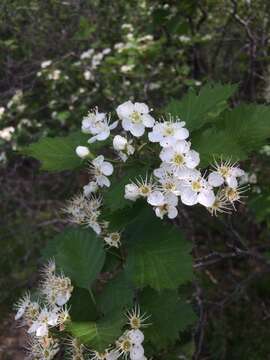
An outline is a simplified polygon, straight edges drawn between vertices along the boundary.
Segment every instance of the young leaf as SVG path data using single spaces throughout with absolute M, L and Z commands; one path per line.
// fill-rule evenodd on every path
M 95 234 L 92 230 L 70 229 L 55 237 L 52 243 L 49 243 L 49 249 L 45 252 L 49 256 L 55 258 L 57 266 L 79 287 L 89 289 L 91 285 L 96 279 L 105 261 L 105 253 L 102 242 Z
M 166 108 L 166 112 L 170 113 L 174 116 L 178 116 L 181 120 L 186 122 L 186 127 L 191 131 L 195 130 L 200 128 L 208 122 L 212 121 L 211 113 L 218 113 L 219 107 L 223 110 L 224 108 L 224 103 L 233 95 L 237 88 L 237 85 L 226 84 L 228 85 L 216 84 L 213 85 L 209 84 L 205 84 L 201 89 L 198 96 L 194 90 L 190 90 L 181 100 L 172 100 Z
M 98 351 L 102 351 L 115 341 L 122 333 L 121 329 L 125 321 L 124 317 L 120 314 L 114 312 L 114 314 L 106 317 L 96 322 L 73 322 L 69 325 L 68 329 L 74 337 L 78 338 L 83 344 L 88 345 L 93 349 Z
M 151 208 L 141 213 L 132 224 L 127 228 L 128 244 L 128 256 L 126 270 L 136 286 L 141 288 L 149 285 L 153 288 L 159 291 L 163 289 L 175 289 L 180 285 L 192 279 L 193 275 L 192 270 L 192 258 L 190 254 L 192 246 L 190 242 L 186 241 L 180 231 L 172 226 L 164 224 L 161 220 L 154 216 Z
M 122 310 L 126 306 L 131 306 L 133 299 L 133 291 L 132 287 L 127 279 L 127 275 L 123 272 L 119 274 L 114 278 L 107 283 L 102 291 L 96 298 L 97 303 L 102 312 L 105 314 L 113 312 L 117 309 Z
M 168 346 L 173 345 L 179 336 L 179 332 L 185 330 L 186 327 L 193 324 L 196 320 L 196 316 L 191 305 L 179 299 L 179 296 L 176 290 L 166 290 L 159 293 L 147 287 L 142 293 L 140 297 L 140 302 L 142 305 L 142 310 L 152 317 L 148 318 L 151 325 L 144 330 L 145 336 L 146 339 L 151 341 L 158 349 L 166 348 Z

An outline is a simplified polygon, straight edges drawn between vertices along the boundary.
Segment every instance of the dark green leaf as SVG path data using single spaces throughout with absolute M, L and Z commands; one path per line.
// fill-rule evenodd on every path
M 100 238 L 98 238 L 92 230 L 70 229 L 57 236 L 53 239 L 52 243 L 49 243 L 49 247 L 45 254 L 50 257 L 54 257 L 56 261 L 57 266 L 64 271 L 65 274 L 70 277 L 73 282 L 78 286 L 84 288 L 89 289 L 92 283 L 94 282 L 103 266 L 105 259 L 105 252 L 103 248 L 103 244 Z
M 115 341 L 122 333 L 121 329 L 125 321 L 124 317 L 116 313 L 96 322 L 72 322 L 69 327 L 69 331 L 71 331 L 72 335 L 80 340 L 83 344 L 88 345 L 92 348 L 98 351 L 102 351 Z
M 126 306 L 131 306 L 133 299 L 133 291 L 132 287 L 129 282 L 125 273 L 121 271 L 121 273 L 107 283 L 102 291 L 102 293 L 97 296 L 97 303 L 102 312 L 106 314 L 114 311 L 117 309 L 122 310 Z
M 173 345 L 179 336 L 179 332 L 185 330 L 186 327 L 192 324 L 196 321 L 196 316 L 191 305 L 179 299 L 179 296 L 176 290 L 166 290 L 159 293 L 147 287 L 142 293 L 140 299 L 143 311 L 150 315 L 149 322 L 151 322 L 151 326 L 145 328 L 144 332 L 147 340 L 149 340 L 159 349 L 165 348 L 170 345 Z
M 155 216 L 150 208 L 142 212 L 136 219 L 127 229 L 128 245 L 128 257 L 126 270 L 136 285 L 141 288 L 149 285 L 157 290 L 168 289 L 175 289 L 180 285 L 192 279 L 193 275 L 192 270 L 192 258 L 190 254 L 192 246 L 191 243 L 185 240 L 180 230 L 171 225 L 167 225 Z

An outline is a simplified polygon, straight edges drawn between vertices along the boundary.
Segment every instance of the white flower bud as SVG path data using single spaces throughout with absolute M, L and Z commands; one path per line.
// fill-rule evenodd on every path
M 144 340 L 144 335 L 141 330 L 137 329 L 133 329 L 128 332 L 128 335 L 131 341 L 136 345 L 141 345 Z
M 79 157 L 83 159 L 87 157 L 90 153 L 90 152 L 88 148 L 84 146 L 78 146 L 76 149 L 76 153 Z
M 143 358 L 144 354 L 144 348 L 140 345 L 134 345 L 130 351 L 130 359 L 133 360 L 141 360 Z
M 127 139 L 119 135 L 116 135 L 113 140 L 113 146 L 115 150 L 119 151 L 124 150 L 127 144 Z

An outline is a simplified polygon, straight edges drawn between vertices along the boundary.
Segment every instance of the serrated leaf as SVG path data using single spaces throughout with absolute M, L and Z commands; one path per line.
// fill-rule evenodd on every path
M 76 132 L 64 137 L 58 137 L 50 138 L 48 137 L 40 139 L 38 142 L 31 144 L 27 147 L 23 149 L 22 153 L 35 158 L 41 162 L 43 170 L 52 171 L 57 171 L 70 170 L 78 167 L 82 164 L 82 160 L 78 157 L 75 151 L 76 147 L 80 145 L 88 146 L 89 150 L 95 153 L 95 152 L 102 147 L 108 143 L 105 141 L 89 145 L 87 142 L 89 135 L 84 134 L 80 132 Z
M 192 142 L 192 148 L 200 153 L 200 166 L 205 167 L 214 162 L 214 159 L 222 158 L 223 159 L 230 159 L 236 161 L 246 158 L 246 154 L 238 143 L 224 131 L 220 130 L 220 132 L 213 128 L 204 131 L 200 133 L 193 137 Z
M 159 291 L 163 289 L 175 289 L 180 285 L 192 279 L 193 275 L 192 268 L 192 258 L 190 253 L 192 247 L 191 243 L 185 240 L 180 230 L 170 225 L 167 225 L 155 216 L 150 208 L 140 214 L 132 224 L 127 228 L 128 246 L 128 256 L 126 270 L 136 286 L 142 288 L 146 286 L 150 286 Z
M 52 242 L 49 243 L 47 251 L 45 249 L 45 254 L 50 257 L 54 257 L 57 265 L 78 287 L 89 289 L 91 285 L 96 279 L 103 266 L 105 259 L 105 253 L 102 242 L 92 230 L 74 229 L 69 229 L 54 238 Z
M 69 300 L 70 309 L 69 313 L 73 321 L 96 321 L 98 314 L 96 306 L 94 303 L 93 298 L 87 290 L 82 288 L 74 287 L 70 301 Z
M 151 326 L 144 328 L 145 339 L 149 340 L 159 349 L 165 348 L 170 345 L 173 345 L 179 336 L 179 332 L 185 330 L 187 326 L 192 325 L 196 320 L 196 315 L 193 310 L 191 305 L 185 302 L 180 300 L 177 290 L 166 290 L 159 293 L 147 287 L 142 293 L 140 297 L 140 301 L 143 311 L 150 315 L 149 322 L 151 322 Z
M 133 299 L 133 289 L 124 272 L 119 273 L 114 279 L 110 280 L 104 287 L 102 291 L 96 298 L 97 303 L 101 311 L 105 314 L 115 311 L 117 309 L 122 310 L 126 306 L 131 306 Z
M 226 135 L 229 137 L 239 145 L 240 145 L 242 149 L 248 153 L 255 150 L 259 149 L 270 137 L 270 107 L 262 105 L 248 105 L 244 104 L 237 107 L 232 110 L 225 112 L 220 120 L 217 124 L 219 128 L 226 132 Z
M 174 116 L 178 116 L 181 120 L 186 122 L 186 127 L 191 131 L 198 129 L 205 125 L 208 122 L 212 122 L 212 113 L 219 113 L 219 108 L 224 111 L 224 103 L 233 95 L 238 86 L 229 84 L 225 85 L 219 84 L 206 84 L 200 89 L 198 96 L 195 91 L 191 89 L 181 100 L 172 100 L 166 108 L 166 112 L 170 113 Z M 206 116 L 209 114 L 211 116 Z
M 72 335 L 80 340 L 84 344 L 89 346 L 93 349 L 98 351 L 102 351 L 115 341 L 122 333 L 121 329 L 124 324 L 125 320 L 120 314 L 114 313 L 115 314 L 106 317 L 96 322 L 72 322 L 69 326 L 68 330 L 72 333 Z

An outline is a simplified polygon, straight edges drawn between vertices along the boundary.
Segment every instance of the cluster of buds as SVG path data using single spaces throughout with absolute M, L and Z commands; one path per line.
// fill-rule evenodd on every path
M 20 320 L 23 326 L 27 326 L 28 330 L 27 331 L 30 337 L 29 344 L 29 352 L 30 358 L 44 360 L 52 360 L 59 349 L 59 345 L 57 340 L 53 338 L 53 337 L 49 329 L 57 327 L 61 332 L 65 329 L 65 325 L 70 319 L 69 312 L 66 306 L 66 304 L 70 298 L 73 290 L 70 279 L 62 274 L 61 275 L 57 275 L 54 261 L 50 261 L 44 269 L 42 274 L 43 276 L 40 286 L 40 301 L 32 301 L 29 293 L 25 294 L 18 302 L 15 306 L 16 311 L 15 320 Z

